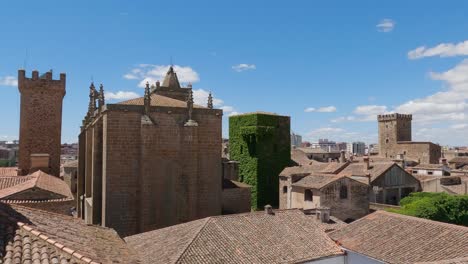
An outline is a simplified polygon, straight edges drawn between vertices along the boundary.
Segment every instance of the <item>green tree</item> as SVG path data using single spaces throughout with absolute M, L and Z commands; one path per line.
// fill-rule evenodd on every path
M 444 193 L 430 193 L 420 192 L 418 193 L 412 193 L 400 201 L 401 209 L 389 209 L 389 211 L 402 214 L 438 221 L 468 226 L 468 195 L 451 195 Z

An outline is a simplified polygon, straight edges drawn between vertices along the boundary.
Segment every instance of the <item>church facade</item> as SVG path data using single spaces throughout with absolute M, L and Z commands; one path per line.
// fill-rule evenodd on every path
M 222 214 L 222 164 L 221 160 L 222 122 L 222 110 L 213 108 L 211 93 L 206 106 L 194 105 L 191 85 L 185 88 L 181 87 L 176 74 L 171 66 L 162 84 L 158 82 L 152 87 L 147 84 L 144 97 L 138 98 L 115 104 L 105 104 L 103 87 L 97 90 L 92 83 L 90 90 L 90 103 L 79 137 L 79 156 L 77 190 L 77 206 L 78 216 L 90 223 L 113 228 L 121 235 L 126 236 L 210 216 Z

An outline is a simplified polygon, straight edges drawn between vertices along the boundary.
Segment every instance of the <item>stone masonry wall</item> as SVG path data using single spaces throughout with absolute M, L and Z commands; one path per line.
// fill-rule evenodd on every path
M 62 103 L 65 92 L 65 74 L 60 74 L 60 80 L 53 80 L 51 72 L 46 73 L 44 77 L 39 77 L 38 71 L 33 71 L 32 78 L 26 78 L 24 70 L 19 70 L 18 75 L 18 87 L 21 94 L 20 124 L 19 167 L 21 175 L 27 175 L 31 166 L 30 161 L 31 154 L 49 154 L 50 158 L 50 174 L 56 176 L 60 176 L 61 131 L 62 117 Z
M 118 233 L 125 236 L 214 215 L 221 214 L 222 199 L 221 136 L 221 111 L 204 109 L 194 111 L 193 119 L 198 122 L 198 127 L 184 127 L 187 117 L 186 109 L 167 108 L 153 108 L 150 116 L 157 124 L 142 119 L 142 112 L 130 107 L 132 111 L 119 110 L 117 106 L 102 113 L 103 126 L 102 147 L 98 147 L 99 137 L 87 137 L 87 147 L 95 149 L 85 152 L 87 156 L 93 155 L 92 162 L 86 165 L 92 167 L 93 186 L 97 186 L 99 179 L 98 170 L 102 166 L 102 225 L 116 229 Z M 97 194 L 98 190 L 93 187 L 93 209 L 99 201 Z M 87 128 L 87 132 L 96 129 L 96 122 Z M 102 165 L 99 164 L 99 148 L 102 148 Z

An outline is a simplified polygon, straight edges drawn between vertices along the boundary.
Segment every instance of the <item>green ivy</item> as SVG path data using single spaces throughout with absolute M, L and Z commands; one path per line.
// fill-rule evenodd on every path
M 267 204 L 274 206 L 278 206 L 279 190 L 279 174 L 290 162 L 290 124 L 289 117 L 257 113 L 252 114 L 233 116 L 229 118 L 229 130 L 230 140 L 229 144 L 230 158 L 239 162 L 239 180 L 252 186 L 251 203 L 253 209 L 260 209 Z

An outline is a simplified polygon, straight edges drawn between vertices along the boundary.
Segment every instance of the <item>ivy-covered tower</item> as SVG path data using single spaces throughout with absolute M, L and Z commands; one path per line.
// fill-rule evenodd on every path
M 290 153 L 291 149 L 290 140 L 290 117 L 277 115 L 277 114 L 261 112 L 256 112 L 239 115 L 229 117 L 229 150 L 231 159 L 239 162 L 239 180 L 252 186 L 251 205 L 253 209 L 258 209 L 267 204 L 274 206 L 278 206 L 279 186 L 279 175 L 282 170 L 290 164 Z

